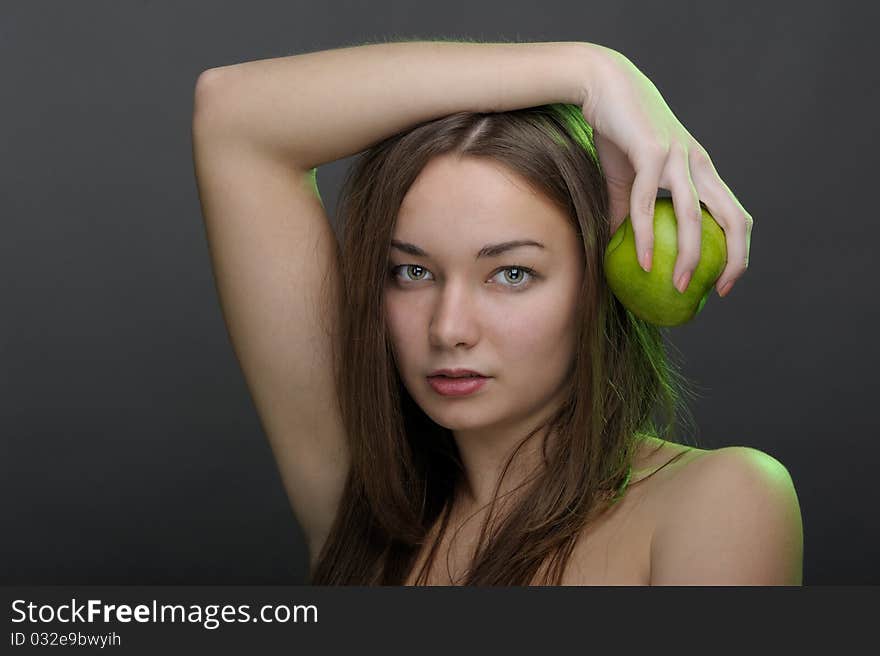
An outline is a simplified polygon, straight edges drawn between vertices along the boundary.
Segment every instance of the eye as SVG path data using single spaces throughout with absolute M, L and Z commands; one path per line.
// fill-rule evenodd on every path
M 515 265 L 506 267 L 498 271 L 498 274 L 504 274 L 508 272 L 513 273 L 512 277 L 514 284 L 504 286 L 518 288 L 528 287 L 536 276 L 535 272 L 529 268 Z M 510 281 L 511 277 L 504 276 Z M 523 278 L 524 274 L 528 278 Z
M 507 281 L 512 281 L 511 284 L 503 284 L 502 286 L 518 289 L 525 288 L 531 285 L 538 276 L 535 271 L 527 267 L 516 265 L 510 265 L 499 270 L 492 276 L 493 278 L 501 274 L 507 274 L 503 276 Z M 404 264 L 390 267 L 390 274 L 400 282 L 406 283 L 424 281 L 429 273 L 427 269 L 419 265 L 411 264 Z M 401 277 L 403 271 L 407 271 L 409 275 Z
M 427 273 L 427 269 L 418 265 L 408 264 L 396 266 L 391 268 L 391 272 L 392 276 L 396 276 L 395 271 L 400 270 L 405 271 L 409 270 L 416 273 L 416 278 L 404 278 L 403 282 L 416 282 L 425 279 L 423 274 Z

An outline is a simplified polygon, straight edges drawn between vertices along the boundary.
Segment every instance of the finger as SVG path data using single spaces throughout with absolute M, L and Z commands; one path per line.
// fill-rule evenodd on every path
M 718 175 L 706 155 L 703 161 L 695 166 L 692 160 L 693 177 L 700 195 L 712 215 L 724 231 L 727 250 L 727 262 L 715 285 L 719 296 L 726 296 L 730 289 L 725 287 L 730 286 L 744 274 L 748 267 L 749 261 L 751 235 L 754 221 L 750 214 L 746 211 L 733 193 Z
M 721 297 L 726 296 L 730 291 L 734 283 L 745 274 L 749 265 L 749 255 L 751 235 L 754 221 L 751 216 L 737 203 L 733 203 L 728 195 L 728 215 L 735 216 L 729 227 L 724 227 L 728 254 L 727 264 L 716 284 L 716 289 Z
M 634 231 L 637 255 L 643 269 L 650 272 L 653 258 L 654 233 L 653 228 L 654 208 L 662 170 L 668 153 L 665 148 L 655 148 L 645 151 L 635 158 L 636 176 L 633 183 L 630 200 L 630 215 Z
M 685 146 L 673 145 L 664 170 L 664 177 L 660 184 L 665 188 L 669 188 L 673 196 L 673 204 L 677 225 L 677 255 L 672 278 L 673 283 L 680 293 L 684 293 L 700 260 L 702 229 L 702 214 L 699 202 L 699 196 L 691 178 L 687 150 Z

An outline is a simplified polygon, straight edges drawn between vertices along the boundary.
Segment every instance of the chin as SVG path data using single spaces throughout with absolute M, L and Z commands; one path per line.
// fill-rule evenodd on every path
M 447 429 L 456 431 L 477 429 L 492 423 L 490 418 L 486 416 L 486 410 L 473 407 L 469 408 L 458 407 L 454 408 L 439 408 L 436 403 L 427 407 L 421 403 L 420 406 L 427 416 L 435 423 Z

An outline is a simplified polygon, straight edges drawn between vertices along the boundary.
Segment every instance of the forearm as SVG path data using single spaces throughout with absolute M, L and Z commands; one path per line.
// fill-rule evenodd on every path
M 592 68 L 608 49 L 584 42 L 508 43 L 486 43 L 417 41 L 374 44 L 241 63 L 207 70 L 198 82 L 196 114 L 230 138 L 241 139 L 304 170 L 347 157 L 418 123 L 461 111 L 505 111 L 556 102 L 581 104 Z

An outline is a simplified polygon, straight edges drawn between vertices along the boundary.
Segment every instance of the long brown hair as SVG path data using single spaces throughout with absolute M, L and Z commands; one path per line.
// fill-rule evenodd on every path
M 464 585 L 529 585 L 543 567 L 548 584 L 558 585 L 575 542 L 586 526 L 626 494 L 635 454 L 647 436 L 669 439 L 680 413 L 694 425 L 683 395 L 693 393 L 667 353 L 661 328 L 646 323 L 624 308 L 605 284 L 601 257 L 610 238 L 607 189 L 592 139 L 592 130 L 576 105 L 551 104 L 503 113 L 461 112 L 423 123 L 364 150 L 349 170 L 337 204 L 341 231 L 339 324 L 333 328 L 338 401 L 348 439 L 350 467 L 338 513 L 308 582 L 318 585 L 403 585 L 431 529 L 442 515 L 444 528 L 463 469 L 452 431 L 433 422 L 412 399 L 399 377 L 382 309 L 392 233 L 400 203 L 422 169 L 435 156 L 452 153 L 495 160 L 521 176 L 567 212 L 584 247 L 586 267 L 577 307 L 578 332 L 565 401 L 547 423 L 525 436 L 507 460 L 502 480 L 520 447 L 543 427 L 555 438 L 541 443 L 545 467 L 522 483 L 526 491 L 489 533 L 500 486 L 500 479 Z M 655 422 L 654 412 L 662 413 L 664 421 Z

